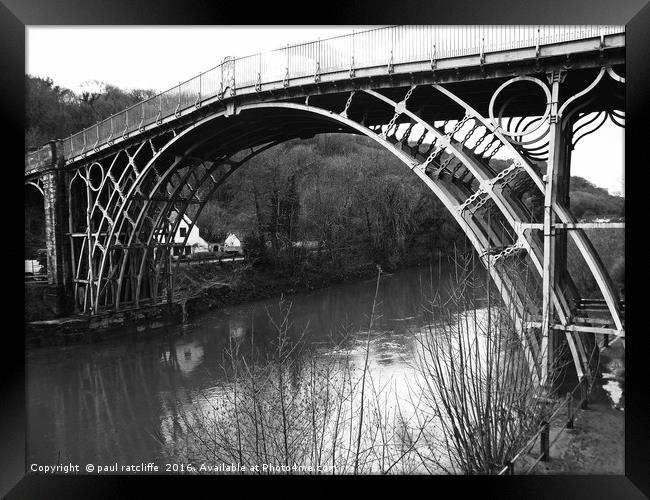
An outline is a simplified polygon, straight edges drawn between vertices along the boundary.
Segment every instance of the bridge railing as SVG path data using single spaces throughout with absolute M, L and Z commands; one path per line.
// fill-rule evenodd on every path
M 435 66 L 436 60 L 552 44 L 624 32 L 624 26 L 578 25 L 546 26 L 526 25 L 522 26 L 393 26 L 371 29 L 316 41 L 294 45 L 271 51 L 238 58 L 228 58 L 217 66 L 62 140 L 62 154 L 69 160 L 113 142 L 193 107 L 199 107 L 206 100 L 215 98 L 226 99 L 242 89 L 263 90 L 262 85 L 280 82 L 289 87 L 293 79 L 311 77 L 317 82 L 324 74 L 347 71 L 353 76 L 356 69 L 385 66 L 388 73 L 394 70 L 394 65 L 427 61 Z

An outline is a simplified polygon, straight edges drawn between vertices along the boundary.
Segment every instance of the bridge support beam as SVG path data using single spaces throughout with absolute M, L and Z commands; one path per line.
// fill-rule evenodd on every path
M 567 300 L 572 301 L 579 300 L 578 293 L 573 282 L 570 278 L 567 267 L 568 228 L 558 228 L 556 224 L 555 231 L 555 272 L 557 277 L 556 281 Z M 572 145 L 572 123 L 566 127 L 561 136 L 561 145 L 562 149 L 559 162 L 555 167 L 557 171 L 556 198 L 557 202 L 568 209 L 570 208 L 570 169 Z
M 71 313 L 73 307 L 72 302 L 71 271 L 69 241 L 64 231 L 68 224 L 68 209 L 65 178 L 65 171 L 57 163 L 56 144 L 52 142 L 53 154 L 53 163 L 52 168 L 44 172 L 41 176 L 44 194 L 45 230 L 47 257 L 48 291 L 47 295 L 48 303 L 58 317 Z
M 554 321 L 555 312 L 552 297 L 553 290 L 557 288 L 558 279 L 566 269 L 566 238 L 556 238 L 555 213 L 553 207 L 558 201 L 558 193 L 564 199 L 568 198 L 568 151 L 566 140 L 558 110 L 560 85 L 565 75 L 561 72 L 553 72 L 548 75 L 551 91 L 551 98 L 549 115 L 548 119 L 550 124 L 549 137 L 549 153 L 546 172 L 543 179 L 545 183 L 544 200 L 543 242 L 544 254 L 542 294 L 542 342 L 541 346 L 542 356 L 542 383 L 552 382 L 547 380 L 555 362 L 554 356 L 557 348 L 557 334 L 551 327 Z M 563 181 L 567 185 L 560 187 Z

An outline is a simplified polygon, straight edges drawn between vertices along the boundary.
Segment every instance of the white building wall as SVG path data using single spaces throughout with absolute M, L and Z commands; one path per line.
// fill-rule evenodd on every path
M 177 231 L 174 237 L 174 243 L 183 243 L 189 229 L 189 234 L 185 243 L 186 245 L 191 246 L 198 245 L 196 246 L 208 248 L 208 243 L 204 239 L 200 237 L 200 229 L 195 225 L 190 229 L 191 221 L 185 216 L 183 220 L 180 223 Z
M 176 256 L 181 255 L 188 255 L 199 252 L 209 252 L 209 245 L 200 235 L 200 230 L 197 225 L 192 225 L 192 221 L 185 214 L 178 227 L 174 236 L 173 242 L 177 244 L 184 244 L 184 247 L 175 247 L 172 253 Z M 174 219 L 172 216 L 170 219 L 170 225 Z M 158 241 L 162 241 L 162 236 L 160 236 Z
M 238 247 L 242 246 L 240 241 L 235 234 L 231 233 L 226 239 L 224 243 L 225 246 L 230 247 Z

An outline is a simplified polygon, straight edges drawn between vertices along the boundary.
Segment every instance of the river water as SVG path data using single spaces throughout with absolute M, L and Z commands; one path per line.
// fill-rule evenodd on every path
M 272 349 L 272 339 L 278 334 L 273 324 L 281 319 L 279 297 L 210 312 L 191 319 L 191 323 L 157 330 L 137 337 L 122 337 L 100 343 L 36 349 L 27 354 L 28 463 L 135 463 L 164 460 L 160 435 L 168 441 L 180 440 L 178 402 L 191 400 L 216 388 L 221 383 L 224 350 L 235 340 L 243 344 L 253 343 L 260 349 Z M 413 333 L 427 321 L 422 304 L 434 289 L 445 290 L 451 271 L 443 265 L 408 269 L 381 278 L 368 360 L 375 378 L 391 382 L 400 390 L 412 375 Z M 289 335 L 318 347 L 322 357 L 344 348 L 355 364 L 362 364 L 365 357 L 366 334 L 376 288 L 376 278 L 364 281 L 349 283 L 286 298 L 291 304 Z M 343 338 L 343 346 L 334 347 Z
M 136 336 L 124 335 L 100 343 L 32 349 L 27 355 L 27 464 L 80 464 L 82 474 L 84 464 L 138 464 L 152 462 L 161 465 L 172 462 L 188 436 L 185 415 L 198 407 L 209 410 L 231 396 L 232 387 L 225 378 L 223 368 L 228 348 L 249 349 L 252 344 L 258 353 L 272 353 L 284 312 L 290 306 L 288 337 L 312 348 L 321 364 L 343 355 L 357 369 L 365 363 L 366 344 L 373 387 L 390 387 L 391 401 L 408 399 L 418 375 L 414 366 L 418 348 L 418 339 L 436 317 L 424 311 L 429 299 L 436 291 L 445 302 L 452 287 L 454 269 L 443 264 L 440 268 L 436 266 L 407 269 L 393 274 L 383 274 L 379 286 L 371 336 L 367 334 L 377 279 L 349 283 L 288 297 L 281 303 L 279 297 L 212 311 L 191 319 L 189 323 L 156 330 Z M 623 359 L 613 358 L 602 366 L 598 392 L 608 405 L 623 408 L 621 396 L 624 385 Z M 218 425 L 233 427 L 233 422 L 222 422 Z M 300 379 L 297 385 L 309 385 Z M 444 307 L 435 314 L 445 314 Z

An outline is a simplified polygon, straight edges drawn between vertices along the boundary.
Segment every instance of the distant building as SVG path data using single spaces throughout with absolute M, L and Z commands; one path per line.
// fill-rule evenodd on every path
M 182 219 L 179 223 L 175 234 L 174 235 L 173 243 L 180 245 L 172 248 L 172 255 L 176 257 L 183 255 L 187 256 L 198 253 L 207 252 L 211 251 L 211 245 L 200 236 L 200 230 L 185 213 Z M 174 225 L 178 216 L 178 212 L 172 212 L 169 218 L 170 229 Z
M 47 257 L 47 249 L 38 249 L 34 252 L 30 252 L 31 257 L 37 257 L 32 259 L 25 258 L 25 275 L 37 276 L 38 275 L 45 274 L 47 271 L 46 267 Z
M 25 259 L 25 274 L 40 274 L 43 267 L 36 259 Z
M 233 233 L 230 233 L 224 242 L 223 247 L 223 251 L 228 253 L 229 252 L 233 252 L 242 253 L 242 247 L 240 239 Z

